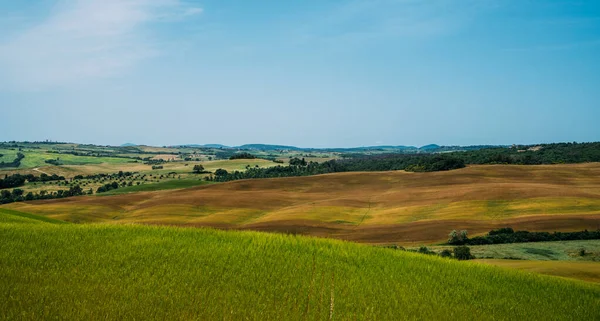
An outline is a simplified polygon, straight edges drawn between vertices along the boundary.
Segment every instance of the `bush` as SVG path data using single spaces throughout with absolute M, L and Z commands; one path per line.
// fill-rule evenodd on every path
M 514 230 L 512 228 L 508 227 L 504 228 L 501 228 L 496 230 L 492 230 L 487 234 L 490 235 L 509 234 L 513 234 L 514 232 Z
M 418 253 L 425 254 L 435 254 L 435 252 L 431 251 L 426 247 L 425 246 L 421 246 L 417 251 Z
M 475 258 L 471 255 L 470 248 L 466 246 L 458 246 L 453 249 L 454 254 L 454 257 L 459 260 L 469 260 Z
M 241 159 L 253 159 L 257 158 L 253 155 L 247 152 L 241 152 L 243 153 L 238 153 L 229 157 L 230 160 Z
M 449 249 L 445 249 L 441 252 L 440 252 L 439 256 L 442 257 L 446 258 L 450 258 L 452 257 L 452 253 Z
M 465 244 L 468 240 L 468 233 L 466 230 L 462 230 L 458 233 L 455 229 L 449 234 L 448 243 L 449 244 L 457 245 L 461 245 Z

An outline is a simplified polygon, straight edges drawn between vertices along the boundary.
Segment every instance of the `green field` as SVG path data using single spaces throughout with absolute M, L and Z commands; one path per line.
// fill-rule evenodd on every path
M 530 243 L 521 243 L 471 246 L 472 252 L 477 258 L 500 259 L 506 258 L 524 260 L 538 260 L 583 261 L 599 261 L 598 266 L 598 270 L 600 274 L 600 240 L 583 240 L 579 241 L 540 242 Z M 585 255 L 579 255 L 581 249 L 585 249 Z
M 44 150 L 29 150 L 25 149 L 21 151 L 25 156 L 25 158 L 21 160 L 21 164 L 18 169 L 24 169 L 48 166 L 49 164 L 44 162 L 47 160 L 55 159 L 59 158 L 61 164 L 66 165 L 81 165 L 106 163 L 111 164 L 122 164 L 131 162 L 135 160 L 126 158 L 106 157 L 83 156 L 79 156 L 68 154 L 64 154 L 48 153 Z M 0 149 L 0 154 L 5 154 L 0 160 L 6 162 L 11 162 L 16 158 L 17 150 L 5 149 Z
M 524 260 L 559 261 L 599 261 L 598 270 L 600 274 L 600 240 L 579 240 L 575 241 L 536 242 L 503 244 L 483 245 L 469 246 L 473 255 L 479 259 L 501 259 Z M 439 252 L 445 249 L 452 249 L 452 246 L 433 246 L 429 249 Z M 584 256 L 580 255 L 580 249 L 586 250 Z
M 213 230 L 129 225 L 98 225 L 54 224 L 2 210 L 0 214 L 0 306 L 0 319 L 130 319 L 295 320 L 395 320 L 409 319 L 536 320 L 595 320 L 600 314 L 600 288 L 585 283 L 523 273 L 475 263 L 469 263 L 339 241 L 252 232 L 230 232 Z

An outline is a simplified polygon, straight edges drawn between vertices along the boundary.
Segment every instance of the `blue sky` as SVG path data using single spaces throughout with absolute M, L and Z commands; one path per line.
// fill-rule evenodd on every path
M 341 147 L 375 145 L 421 145 L 432 143 L 451 145 L 600 141 L 600 1 L 438 0 L 274 1 L 94 0 L 33 0 L 29 1 L 0 1 L 0 140 L 53 140 L 103 144 L 139 143 L 156 145 L 218 143 L 227 144 L 266 143 L 316 147 Z

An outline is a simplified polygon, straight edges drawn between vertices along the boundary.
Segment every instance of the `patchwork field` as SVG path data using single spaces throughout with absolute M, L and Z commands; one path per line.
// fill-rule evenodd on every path
M 459 318 L 477 320 L 595 320 L 600 314 L 600 288 L 591 284 L 508 270 L 482 264 L 458 261 L 337 241 L 287 235 L 131 225 L 119 226 L 104 224 L 59 224 L 49 219 L 0 210 L 0 319 L 37 320 L 41 319 L 114 320 L 134 319 L 269 320 L 389 320 L 407 319 L 452 320 Z
M 464 169 L 445 172 L 420 173 L 394 172 L 365 172 L 343 173 L 304 177 L 250 180 L 200 186 L 182 190 L 149 192 L 102 197 L 86 197 L 8 204 L 3 207 L 73 222 L 98 222 L 164 224 L 192 226 L 210 226 L 228 229 L 245 229 L 305 234 L 372 243 L 427 244 L 444 241 L 451 229 L 467 229 L 471 235 L 486 232 L 494 228 L 509 226 L 518 229 L 541 231 L 567 231 L 600 228 L 600 163 L 571 165 L 518 166 L 498 165 L 471 166 Z
M 240 170 L 245 170 L 247 166 L 254 167 L 268 167 L 278 165 L 274 162 L 262 159 L 217 160 L 213 161 L 195 162 L 197 161 L 162 163 L 163 169 L 157 170 L 152 170 L 152 165 L 149 165 L 125 159 L 119 159 L 121 162 L 105 163 L 107 162 L 90 163 L 83 165 L 63 165 L 57 166 L 45 164 L 32 168 L 1 170 L 0 174 L 6 175 L 17 174 L 29 174 L 40 175 L 40 173 L 55 174 L 69 178 L 79 175 L 108 174 L 116 173 L 120 171 L 125 171 L 147 173 L 164 174 L 174 172 L 178 174 L 187 175 L 191 174 L 194 165 L 199 164 L 203 165 L 206 171 L 214 171 L 220 168 L 230 171 Z

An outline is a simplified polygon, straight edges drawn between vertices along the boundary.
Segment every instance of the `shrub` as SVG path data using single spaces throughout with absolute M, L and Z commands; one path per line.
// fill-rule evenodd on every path
M 470 248 L 466 246 L 458 246 L 454 248 L 454 257 L 459 260 L 469 260 L 475 258 L 471 255 Z
M 449 234 L 448 243 L 449 244 L 457 245 L 461 245 L 465 244 L 468 240 L 468 233 L 466 230 L 462 230 L 458 233 L 455 229 Z
M 247 152 L 244 152 L 240 153 L 233 155 L 229 158 L 230 160 L 241 159 L 253 159 L 257 158 L 253 155 Z
M 418 253 L 425 254 L 435 254 L 435 252 L 431 251 L 426 247 L 425 246 L 421 246 L 417 251 Z
M 445 249 L 441 252 L 440 252 L 439 256 L 442 257 L 446 258 L 450 258 L 452 257 L 452 253 L 449 249 Z

